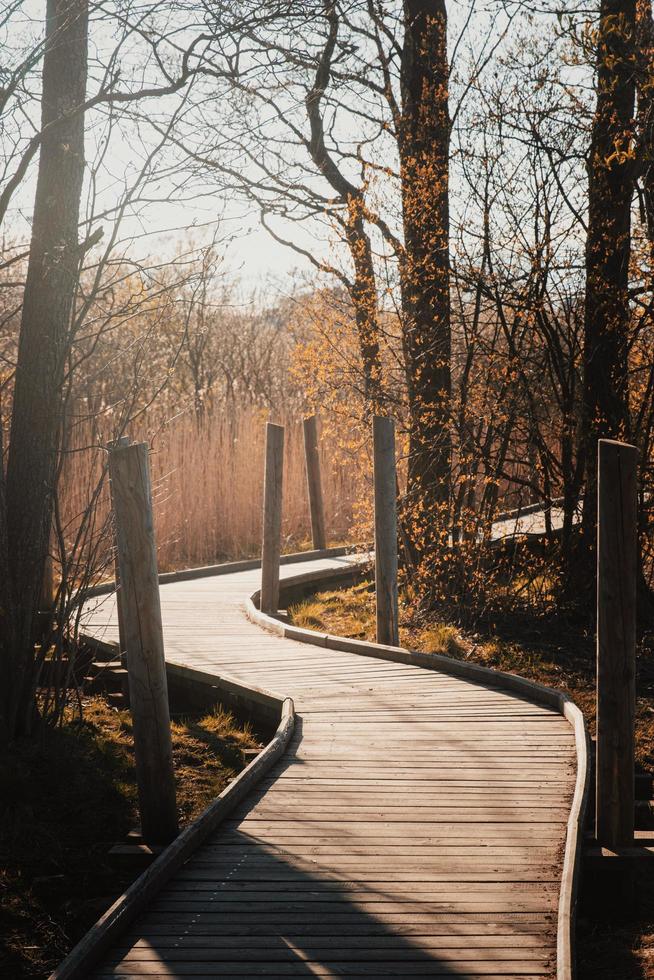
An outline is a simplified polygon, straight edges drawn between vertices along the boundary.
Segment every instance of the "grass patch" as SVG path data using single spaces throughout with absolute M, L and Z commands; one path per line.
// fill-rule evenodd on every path
M 374 640 L 376 627 L 375 598 L 373 588 L 370 582 L 365 581 L 347 589 L 325 592 L 289 608 L 289 615 L 292 623 L 300 627 L 357 639 Z M 402 624 L 403 612 L 401 608 L 400 615 L 400 643 L 407 646 L 412 639 L 419 642 L 419 646 L 413 644 L 412 648 L 456 656 L 461 650 L 460 638 L 456 628 L 440 623 L 431 623 L 417 632 Z
M 291 622 L 300 627 L 320 631 L 328 631 L 334 634 L 347 636 L 358 639 L 363 639 L 369 636 L 371 631 L 375 631 L 375 615 L 374 596 L 369 582 L 364 582 L 347 589 L 323 592 L 310 599 L 291 606 L 288 611 Z
M 130 713 L 110 708 L 101 696 L 85 699 L 83 723 L 70 717 L 61 729 L 45 732 L 41 738 L 16 741 L 0 761 L 0 977 L 44 978 L 136 876 L 120 869 L 108 857 L 108 849 L 138 823 L 137 798 Z M 242 751 L 260 744 L 250 729 L 239 727 L 228 713 L 217 711 L 202 716 L 176 720 L 172 725 L 173 751 L 181 825 L 187 824 L 204 809 L 248 762 Z

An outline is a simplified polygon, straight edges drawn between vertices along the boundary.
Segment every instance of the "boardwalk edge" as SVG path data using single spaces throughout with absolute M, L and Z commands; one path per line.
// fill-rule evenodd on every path
M 402 648 L 335 636 L 287 624 L 260 611 L 258 590 L 246 600 L 246 614 L 251 621 L 266 630 L 286 638 L 327 648 L 434 670 L 502 689 L 557 710 L 569 723 L 574 732 L 577 762 L 576 782 L 568 820 L 557 919 L 557 980 L 573 980 L 575 973 L 575 926 L 581 868 L 584 822 L 589 793 L 590 771 L 590 744 L 584 717 L 578 706 L 563 692 L 516 675 L 438 654 L 425 654 Z M 327 572 L 310 572 L 284 578 L 280 584 L 281 596 L 289 589 L 309 583 L 318 585 L 323 577 L 333 586 L 335 578 L 342 578 L 343 583 L 351 578 L 354 564 L 362 561 L 361 556 L 351 556 L 350 566 Z
M 170 572 L 159 573 L 158 579 L 160 584 L 224 575 L 254 570 L 260 567 L 261 563 L 260 558 L 253 558 Z M 326 549 L 322 551 L 312 550 L 282 555 L 280 561 L 281 565 L 315 561 L 315 559 L 344 557 L 352 552 L 352 547 L 340 546 Z M 112 579 L 79 591 L 76 597 L 77 602 L 81 604 L 90 598 L 115 593 L 115 584 Z

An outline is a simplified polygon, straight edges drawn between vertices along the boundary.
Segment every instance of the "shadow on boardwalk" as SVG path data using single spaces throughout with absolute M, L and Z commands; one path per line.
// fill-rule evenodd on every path
M 552 975 L 554 952 L 539 933 L 543 923 L 527 913 L 506 913 L 503 921 L 483 922 L 483 916 L 436 910 L 427 893 L 416 894 L 401 908 L 396 896 L 385 894 L 385 882 L 359 880 L 355 871 L 350 879 L 322 871 L 318 862 L 258 841 L 256 837 L 238 830 L 226 830 L 201 849 L 170 884 L 139 923 L 138 931 L 128 935 L 99 970 L 96 977 L 193 977 L 197 978 L 274 976 L 283 977 L 427 976 L 456 978 L 507 977 L 539 978 Z M 397 905 L 397 910 L 374 914 L 375 903 Z M 390 858 L 385 871 L 394 872 Z M 350 849 L 344 839 L 343 854 Z M 356 888 L 356 902 L 350 893 Z
M 569 795 L 574 785 L 574 741 L 566 723 L 549 711 L 509 694 L 435 672 L 339 652 L 327 656 L 313 646 L 266 634 L 244 619 L 239 602 L 258 585 L 257 575 L 173 583 L 161 590 L 169 654 L 175 662 L 282 690 L 294 699 L 300 717 L 285 756 L 207 844 L 196 853 L 112 949 L 96 977 L 356 977 L 551 978 L 556 974 L 556 908 Z M 93 625 L 100 632 L 116 625 L 103 609 Z

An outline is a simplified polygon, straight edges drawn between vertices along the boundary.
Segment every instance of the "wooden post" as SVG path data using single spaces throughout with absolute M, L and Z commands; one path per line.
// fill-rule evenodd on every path
M 54 585 L 54 573 L 52 556 L 49 551 L 45 559 L 41 603 L 41 611 L 46 614 L 51 615 L 54 609 L 54 598 L 55 594 Z
M 317 421 L 315 415 L 304 419 L 303 426 L 307 482 L 310 510 L 312 537 L 314 550 L 323 550 L 326 546 L 324 510 L 317 431 Z
M 375 534 L 376 629 L 378 643 L 397 646 L 399 642 L 398 621 L 398 596 L 397 573 L 398 566 L 397 545 L 397 514 L 394 422 L 390 418 L 375 416 L 373 422 L 374 486 Z
M 599 440 L 598 457 L 597 598 L 597 727 L 596 836 L 600 845 L 611 849 L 632 844 L 634 836 L 634 740 L 637 550 L 637 449 L 633 446 L 610 440 Z
M 269 614 L 274 614 L 278 611 L 279 595 L 279 574 L 281 547 L 282 505 L 284 435 L 284 427 L 268 422 L 266 429 L 266 446 L 264 488 L 262 559 L 262 577 L 260 606 L 262 611 Z
M 50 639 L 54 626 L 55 602 L 54 572 L 52 555 L 49 550 L 45 557 L 44 568 L 39 614 L 40 637 L 42 643 L 46 643 Z
M 133 723 L 142 837 L 147 843 L 167 844 L 177 835 L 178 827 L 166 675 L 147 444 L 143 443 L 129 446 L 115 446 L 109 450 L 109 469 L 112 488 L 122 600 L 131 710 Z
M 126 665 L 126 644 L 125 635 L 124 614 L 122 606 L 122 591 L 120 587 L 120 571 L 117 547 L 115 544 L 113 557 L 114 565 L 114 582 L 115 588 L 119 638 L 119 657 Z M 127 436 L 121 436 L 116 440 L 108 444 L 107 449 L 110 451 L 115 448 L 130 445 L 130 438 Z M 111 480 L 110 481 L 110 490 L 112 501 L 112 509 L 115 515 L 115 508 L 113 502 L 113 494 Z

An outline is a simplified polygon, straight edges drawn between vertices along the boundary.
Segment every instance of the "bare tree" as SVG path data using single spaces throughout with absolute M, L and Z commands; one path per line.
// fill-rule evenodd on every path
M 72 312 L 80 261 L 78 226 L 84 166 L 84 111 L 87 75 L 88 9 L 86 0 L 48 0 L 46 45 L 43 62 L 42 137 L 34 211 L 32 240 L 24 296 L 13 404 L 11 437 L 2 515 L 7 562 L 3 602 L 3 702 L 0 717 L 0 737 L 4 742 L 16 733 L 29 731 L 32 725 L 34 679 L 28 655 L 37 639 L 37 618 L 48 546 L 61 419 L 61 397 Z
M 629 262 L 631 247 L 631 208 L 634 189 L 634 165 L 632 157 L 635 70 L 636 0 L 602 0 L 600 7 L 596 78 L 597 105 L 593 122 L 588 164 L 588 219 L 586 249 L 586 287 L 584 337 L 584 401 L 585 487 L 583 514 L 583 539 L 585 555 L 593 555 L 596 529 L 596 494 L 597 440 L 601 438 L 629 439 L 631 430 L 629 403 Z
M 39 153 L 32 227 L 11 396 L 11 429 L 0 495 L 1 597 L 2 634 L 0 652 L 2 687 L 0 711 L 0 739 L 5 742 L 20 732 L 29 732 L 37 715 L 36 688 L 46 648 L 35 649 L 39 638 L 39 608 L 53 520 L 56 487 L 62 452 L 67 440 L 66 413 L 70 374 L 78 357 L 74 349 L 76 335 L 89 310 L 91 298 L 80 289 L 82 264 L 87 253 L 102 235 L 91 229 L 92 221 L 80 222 L 80 206 L 85 174 L 85 119 L 90 109 L 104 107 L 127 106 L 145 98 L 183 93 L 192 77 L 192 55 L 200 39 L 195 34 L 188 47 L 178 52 L 179 73 L 171 75 L 157 56 L 160 38 L 148 41 L 151 60 L 159 74 L 156 84 L 144 84 L 142 75 L 133 87 L 120 88 L 116 48 L 110 56 L 96 92 L 87 96 L 89 4 L 84 0 L 47 0 L 45 42 L 36 40 L 30 54 L 21 56 L 5 95 L 19 102 L 18 119 L 32 121 L 36 131 L 26 141 L 19 131 L 13 153 L 6 156 L 0 214 L 6 218 L 9 202 L 21 191 L 32 160 Z M 117 227 L 151 163 L 149 158 L 114 214 L 104 209 L 103 216 L 112 220 L 113 227 L 101 269 L 116 241 Z M 42 54 L 40 124 L 33 120 L 33 97 L 26 80 L 33 81 Z M 119 28 L 119 49 L 127 38 L 142 38 L 141 29 L 126 21 Z M 80 242 L 80 225 L 88 232 Z M 17 261 L 15 256 L 8 259 L 5 268 Z M 97 292 L 97 278 L 89 294 Z
M 411 539 L 420 556 L 432 558 L 447 541 L 450 525 L 451 451 L 451 362 L 449 228 L 449 166 L 450 120 L 448 110 L 449 72 L 447 53 L 447 18 L 444 0 L 406 0 L 404 7 L 404 33 L 400 69 L 402 104 L 398 125 L 404 243 L 400 262 L 404 321 L 403 327 L 410 422 L 408 481 Z

